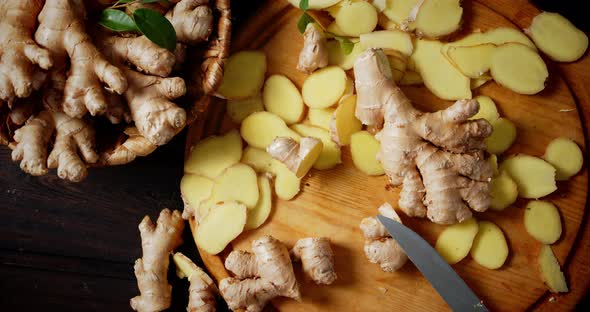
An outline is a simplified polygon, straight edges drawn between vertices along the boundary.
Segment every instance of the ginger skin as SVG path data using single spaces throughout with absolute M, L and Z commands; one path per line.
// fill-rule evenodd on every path
M 79 118 L 83 116 L 89 111 L 92 116 L 104 113 L 108 106 L 103 90 L 102 83 L 115 92 L 121 95 L 127 88 L 127 82 L 121 70 L 108 62 L 93 43 L 91 38 L 86 32 L 84 25 L 85 10 L 83 2 L 78 0 L 47 0 L 38 17 L 40 23 L 35 35 L 35 41 L 51 52 L 57 71 L 66 68 L 68 56 L 70 60 L 70 70 L 65 84 L 63 106 L 63 111 L 69 116 Z
M 304 45 L 299 55 L 297 70 L 307 73 L 311 73 L 317 69 L 325 67 L 328 65 L 328 51 L 326 38 L 322 31 L 312 23 L 309 23 L 306 27 L 306 29 L 303 35 L 304 39 Z
M 187 257 L 178 251 L 173 257 L 176 267 L 177 276 L 180 278 L 187 278 L 190 284 L 189 291 L 189 301 L 187 309 L 188 312 L 216 312 L 216 303 L 215 296 L 218 292 L 215 282 L 199 267 L 195 264 Z
M 491 202 L 490 181 L 494 171 L 484 156 L 485 145 L 483 140 L 492 133 L 492 126 L 484 119 L 468 120 L 479 111 L 479 103 L 474 100 L 460 100 L 446 109 L 432 113 L 424 113 L 414 108 L 410 101 L 392 79 L 387 59 L 381 50 L 369 49 L 357 58 L 354 68 L 358 98 L 356 115 L 362 122 L 372 126 L 379 126 L 383 119 L 385 123 L 382 130 L 376 137 L 381 143 L 381 149 L 377 155 L 393 185 L 403 184 L 398 205 L 409 216 L 422 217 L 426 216 L 433 222 L 443 224 L 453 224 L 470 218 L 472 214 L 469 208 L 479 212 L 487 210 Z
M 386 272 L 394 272 L 403 266 L 408 260 L 407 256 L 401 247 L 389 234 L 383 225 L 375 217 L 370 217 L 362 220 L 360 226 L 365 238 L 365 244 L 364 249 L 367 259 L 372 263 L 379 264 L 382 270 Z M 401 223 L 401 220 L 393 208 L 388 203 L 384 203 L 379 209 L 380 214 L 386 217 Z
M 172 287 L 168 283 L 167 278 L 170 255 L 174 249 L 178 247 L 182 242 L 181 236 L 184 228 L 184 222 L 179 211 L 175 210 L 172 212 L 167 209 L 163 209 L 160 214 L 157 220 L 157 225 L 154 225 L 148 216 L 145 216 L 139 226 L 142 243 L 142 258 L 136 260 L 134 268 L 139 290 L 141 294 L 131 299 L 130 304 L 133 310 L 142 312 L 155 311 L 160 311 L 168 308 L 171 303 L 171 295 Z
M 301 138 L 299 143 L 293 139 L 288 137 L 276 137 L 266 149 L 269 154 L 274 158 L 285 164 L 289 170 L 296 174 L 297 177 L 301 178 L 307 173 L 318 158 L 323 147 L 323 144 L 318 138 L 306 137 Z
M 236 276 L 222 279 L 218 287 L 231 310 L 244 309 L 249 312 L 261 311 L 268 301 L 279 296 L 287 297 L 300 301 L 301 297 L 298 284 L 295 276 L 287 248 L 282 243 L 271 236 L 265 236 L 252 242 L 252 253 L 243 251 L 233 251 L 228 255 L 224 266 Z
M 292 257 L 296 260 L 301 262 L 305 275 L 319 285 L 331 285 L 337 278 L 334 266 L 334 254 L 330 246 L 329 239 L 324 237 L 317 238 L 313 237 L 309 237 L 297 241 L 291 252 Z
M 176 32 L 177 40 L 180 42 L 188 44 L 196 44 L 207 40 L 212 31 L 213 17 L 212 11 L 208 4 L 209 4 L 209 0 L 180 0 L 172 9 L 167 12 L 166 17 L 172 24 Z
M 38 46 L 33 39 L 33 34 L 36 24 L 36 20 L 44 1 L 35 0 L 31 1 L 0 1 L 0 100 L 11 103 L 15 97 L 23 98 L 28 96 L 42 84 L 45 75 L 38 69 L 48 70 L 53 65 L 53 61 L 48 51 Z

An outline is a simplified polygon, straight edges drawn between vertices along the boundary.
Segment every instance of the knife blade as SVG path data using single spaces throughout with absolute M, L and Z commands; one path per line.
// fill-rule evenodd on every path
M 488 311 L 484 304 L 451 267 L 425 240 L 412 230 L 400 223 L 384 216 L 378 214 L 377 218 L 406 253 L 409 258 L 445 301 L 453 311 Z

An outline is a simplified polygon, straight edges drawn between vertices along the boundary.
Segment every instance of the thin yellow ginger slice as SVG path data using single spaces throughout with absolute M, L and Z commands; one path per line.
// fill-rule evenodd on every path
M 400 81 L 399 80 L 399 85 L 405 86 L 406 85 L 419 85 L 423 84 L 423 80 L 419 73 L 414 71 L 408 70 L 406 70 L 403 74 L 403 75 Z
M 181 179 L 180 187 L 182 199 L 184 203 L 183 218 L 188 219 L 194 215 L 195 211 L 197 211 L 201 203 L 202 202 L 210 197 L 215 183 L 211 179 L 198 175 L 187 173 Z
M 192 149 L 185 163 L 184 172 L 203 176 L 213 180 L 222 173 L 227 168 L 239 162 L 242 156 L 242 142 L 239 134 L 235 129 L 222 136 L 212 136 L 197 143 Z
M 302 92 L 304 103 L 311 108 L 325 108 L 336 104 L 343 94 L 347 86 L 347 78 L 346 74 L 342 68 L 335 66 L 331 66 L 315 71 L 314 73 L 307 77 L 302 86 Z
M 396 50 L 407 56 L 411 55 L 413 51 L 412 39 L 409 33 L 407 33 L 401 30 L 381 30 L 359 35 L 360 43 L 363 50 L 370 48 L 378 48 Z
M 533 19 L 531 25 L 525 31 L 532 39 L 537 47 L 552 59 L 559 62 L 572 62 L 577 60 L 583 56 L 588 46 L 588 38 L 586 34 L 577 28 L 567 19 L 558 13 L 542 12 Z
M 302 137 L 299 143 L 290 138 L 280 137 L 276 137 L 273 141 L 266 149 L 268 153 L 275 159 L 283 163 L 299 178 L 303 177 L 311 168 L 318 159 L 323 148 L 323 143 L 319 139 L 310 137 Z
M 342 99 L 338 107 L 335 111 L 330 124 L 330 133 L 332 140 L 341 146 L 349 145 L 351 135 L 361 130 L 362 128 L 362 124 L 355 116 L 355 112 L 357 99 L 356 95 L 349 95 Z
M 301 138 L 299 135 L 287 127 L 286 123 L 278 116 L 269 112 L 264 111 L 252 114 L 243 120 L 240 130 L 243 139 L 250 145 L 259 148 L 264 149 L 277 137 L 290 137 L 297 141 Z
M 504 171 L 495 176 L 491 179 L 491 192 L 492 200 L 490 205 L 490 209 L 494 210 L 499 211 L 503 210 L 515 202 L 518 196 L 518 189 L 517 185 L 511 177 Z
M 392 79 L 397 83 L 401 81 L 405 73 L 407 66 L 407 58 L 406 58 L 402 55 L 387 55 L 387 59 L 388 59 L 392 74 Z M 396 52 L 398 51 L 393 51 Z
M 524 223 L 526 231 L 533 237 L 540 242 L 544 244 L 553 244 L 561 237 L 562 229 L 561 218 L 557 207 L 550 202 L 536 200 L 528 203 L 525 209 L 524 216 Z
M 314 163 L 313 168 L 320 170 L 330 169 L 341 163 L 341 153 L 340 146 L 331 139 L 330 133 L 326 130 L 316 127 L 303 124 L 296 124 L 291 126 L 291 128 L 302 136 L 313 137 L 321 140 L 323 144 L 323 148 L 317 161 Z
M 240 123 L 247 117 L 253 113 L 263 111 L 264 107 L 261 95 L 257 95 L 250 98 L 239 100 L 227 100 L 227 113 L 231 120 L 236 123 Z
M 492 134 L 484 140 L 486 145 L 486 149 L 489 153 L 498 155 L 506 151 L 512 145 L 516 138 L 516 126 L 509 120 L 505 118 L 500 117 L 495 120 L 490 122 L 493 128 Z
M 255 51 L 241 51 L 230 56 L 224 67 L 224 73 L 222 82 L 217 92 L 218 95 L 227 99 L 243 99 L 252 97 L 259 93 L 263 84 L 267 66 L 265 52 Z
M 470 118 L 471 120 L 480 119 L 484 119 L 491 123 L 498 119 L 500 116 L 498 112 L 497 108 L 494 102 L 490 97 L 484 95 L 480 95 L 474 98 L 474 99 L 478 101 L 479 105 L 479 110 L 477 114 Z
M 555 256 L 550 246 L 548 245 L 543 245 L 541 248 L 540 253 L 538 257 L 538 261 L 541 277 L 551 292 L 556 293 L 561 293 L 569 291 L 565 277 Z
M 417 39 L 415 45 L 415 49 L 414 53 L 411 57 L 423 80 L 428 89 L 441 99 L 450 100 L 471 99 L 470 79 L 464 75 L 456 68 L 441 54 L 440 50 L 443 45 L 441 42 L 422 39 Z
M 410 30 L 413 28 L 411 24 L 417 13 L 417 10 L 421 4 L 422 0 L 386 0 L 386 7 L 383 13 L 389 19 L 399 25 L 406 26 L 403 28 Z M 411 18 L 412 14 L 414 16 Z
M 498 269 L 503 266 L 508 256 L 509 250 L 505 237 L 501 229 L 495 224 L 489 221 L 480 221 L 479 224 L 478 232 L 473 241 L 470 254 L 474 261 L 486 268 L 491 269 Z
M 549 75 L 547 67 L 542 58 L 534 51 L 525 45 L 518 43 L 506 43 L 496 48 L 492 55 L 490 67 L 490 73 L 494 80 L 499 84 L 517 93 L 530 95 L 535 94 L 541 91 L 545 88 L 545 83 Z
M 308 3 L 308 8 L 311 9 L 316 10 L 325 9 L 337 4 L 342 0 L 309 0 Z M 289 3 L 298 8 L 299 8 L 300 2 L 302 0 L 288 0 Z
M 345 34 L 335 22 L 331 22 L 326 28 L 326 31 L 331 34 L 338 36 L 345 37 L 349 35 Z
M 264 107 L 267 111 L 280 117 L 288 124 L 292 124 L 300 121 L 304 115 L 305 109 L 301 95 L 298 89 L 290 79 L 282 75 L 272 75 L 266 80 L 262 95 Z
M 357 169 L 368 175 L 373 176 L 382 175 L 384 174 L 384 170 L 380 162 L 375 158 L 380 148 L 380 142 L 372 135 L 366 131 L 360 131 L 351 135 L 350 149 L 353 163 Z
M 521 154 L 509 158 L 503 161 L 500 166 L 500 171 L 506 171 L 518 186 L 519 195 L 523 198 L 531 198 L 536 199 L 552 193 L 557 189 L 555 178 L 556 170 L 552 165 L 540 158 L 523 154 Z
M 571 139 L 563 137 L 559 137 L 551 141 L 546 148 L 543 158 L 553 166 L 556 170 L 556 180 L 561 181 L 566 180 L 578 173 L 581 169 L 583 165 L 584 157 L 580 147 Z
M 473 79 L 471 79 L 470 86 L 471 89 L 473 90 L 478 88 L 482 86 L 488 82 L 492 80 L 491 76 L 482 76 L 484 77 Z
M 215 295 L 219 292 L 214 282 L 206 272 L 195 264 L 188 257 L 177 251 L 173 256 L 173 260 L 175 264 L 177 276 L 180 278 L 187 278 L 190 284 L 189 291 L 189 302 L 187 307 L 187 311 L 215 311 L 216 307 L 216 302 Z
M 461 6 L 460 0 L 424 0 L 418 4 L 419 6 L 413 25 L 417 34 L 420 36 L 430 38 L 437 38 L 451 34 L 460 29 L 463 10 Z
M 226 246 L 240 234 L 243 232 L 247 219 L 247 208 L 244 204 L 233 201 L 228 201 L 222 203 L 216 204 L 204 218 L 199 223 L 197 229 L 194 233 L 194 238 L 197 245 L 200 249 L 212 255 L 217 254 L 224 250 Z
M 254 208 L 258 202 L 259 194 L 256 179 L 256 172 L 248 165 L 240 163 L 227 168 L 216 180 L 212 193 L 213 204 L 228 201 L 236 201 L 244 204 L 250 209 Z
M 400 25 L 395 22 L 391 20 L 382 12 L 381 11 L 378 15 L 378 24 L 382 29 L 386 30 L 390 30 L 401 29 Z
M 491 60 L 491 56 L 496 46 L 492 44 L 488 43 L 479 45 L 464 47 L 459 46 L 459 47 L 452 46 L 447 49 L 447 54 L 451 62 L 466 76 L 472 78 L 479 78 L 487 72 L 489 71 Z
M 259 192 L 260 192 L 258 201 L 255 207 L 248 210 L 247 221 L 245 226 L 245 230 L 250 230 L 255 229 L 261 226 L 268 218 L 270 214 L 272 207 L 272 196 L 271 185 L 270 181 L 268 177 L 264 175 L 260 175 L 257 179 Z
M 486 31 L 488 32 L 475 32 L 470 34 L 462 39 L 445 44 L 444 48 L 441 51 L 444 55 L 449 46 L 472 46 L 484 44 L 492 44 L 499 46 L 508 43 L 519 43 L 527 46 L 533 50 L 537 50 L 535 44 L 523 33 L 518 29 L 506 27 L 499 27 Z
M 328 57 L 328 64 L 338 66 L 345 70 L 350 70 L 353 66 L 357 56 L 361 54 L 364 51 L 361 44 L 355 39 L 351 39 L 351 41 L 354 45 L 351 52 L 348 54 L 344 53 L 343 49 L 341 48 L 340 43 L 336 40 L 332 40 L 327 42 Z
M 242 162 L 251 166 L 259 173 L 268 173 L 274 176 L 274 188 L 275 192 L 280 199 L 289 200 L 296 196 L 300 190 L 300 179 L 281 162 L 273 158 L 264 150 L 248 146 L 244 151 Z
M 332 13 L 336 24 L 342 32 L 348 36 L 354 37 L 358 37 L 359 35 L 372 32 L 376 28 L 378 21 L 378 14 L 376 8 L 368 2 L 361 1 L 357 2 L 347 2 L 345 1 L 340 4 L 337 10 Z
M 309 123 L 314 126 L 316 126 L 324 129 L 329 130 L 331 121 L 335 112 L 335 108 L 323 108 L 321 109 L 309 109 L 308 114 Z
M 496 177 L 499 173 L 498 166 L 498 160 L 496 155 L 494 154 L 492 154 L 488 159 L 488 163 L 489 163 L 492 169 L 494 177 L 495 175 Z
M 474 238 L 478 232 L 478 224 L 474 217 L 462 222 L 451 225 L 445 228 L 439 235 L 435 244 L 435 248 L 442 258 L 446 260 L 450 264 L 455 264 L 459 262 L 468 255 L 473 243 Z

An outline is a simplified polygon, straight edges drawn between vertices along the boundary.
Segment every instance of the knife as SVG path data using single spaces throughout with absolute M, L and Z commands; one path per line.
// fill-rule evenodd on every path
M 413 263 L 426 278 L 453 311 L 489 311 L 483 303 L 443 258 L 422 238 L 416 233 L 407 227 L 400 223 L 384 216 L 378 214 L 377 218 L 383 225 L 389 233 L 398 243 Z

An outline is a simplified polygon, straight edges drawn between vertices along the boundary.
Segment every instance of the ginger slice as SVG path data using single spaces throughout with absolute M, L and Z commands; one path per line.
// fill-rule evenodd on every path
M 566 180 L 578 173 L 581 169 L 583 165 L 584 157 L 580 148 L 572 139 L 561 137 L 553 140 L 547 145 L 543 158 L 553 166 L 556 170 L 556 180 L 561 181 Z
M 565 277 L 555 256 L 550 246 L 548 245 L 542 245 L 538 258 L 538 262 L 542 279 L 548 287 L 551 292 L 556 293 L 561 293 L 569 291 Z
M 535 94 L 543 90 L 549 74 L 547 67 L 543 60 L 535 51 L 524 45 L 519 43 L 506 43 L 496 48 L 492 54 L 490 66 L 490 73 L 494 80 L 499 84 L 517 93 L 530 95 Z
M 291 252 L 292 257 L 297 261 L 300 261 L 306 277 L 312 280 L 319 285 L 331 285 L 337 278 L 335 271 L 334 263 L 335 257 L 331 247 L 329 239 L 324 237 L 309 237 L 307 238 L 299 239 L 295 244 Z
M 364 252 L 368 260 L 372 263 L 379 264 L 381 269 L 386 272 L 394 272 L 403 266 L 409 259 L 401 247 L 389 234 L 383 225 L 374 217 L 363 218 L 360 224 L 360 228 L 365 238 Z M 386 203 L 379 207 L 380 214 L 386 217 L 401 223 L 401 220 L 390 204 Z
M 577 60 L 584 55 L 588 46 L 588 37 L 584 32 L 575 27 L 569 20 L 557 13 L 543 12 L 533 18 L 531 25 L 525 31 L 533 40 L 536 46 L 545 53 L 552 59 L 559 62 L 572 62 Z
M 358 2 L 341 2 L 339 6 L 333 15 L 336 24 L 343 33 L 351 37 L 356 37 L 363 34 L 372 32 L 376 27 L 378 22 L 378 16 L 376 8 L 367 2 L 360 1 Z
M 349 95 L 342 98 L 339 105 L 337 107 L 331 120 L 329 129 L 332 140 L 341 146 L 350 145 L 351 135 L 361 130 L 362 128 L 362 123 L 356 118 L 355 114 L 357 99 L 357 95 Z
M 500 171 L 506 171 L 518 186 L 519 195 L 523 198 L 531 198 L 536 199 L 552 193 L 557 189 L 555 177 L 556 171 L 554 167 L 547 162 L 540 158 L 523 154 L 521 154 L 509 158 L 503 161 L 500 166 Z
M 322 128 L 326 130 L 330 130 L 330 124 L 334 114 L 335 108 L 325 108 L 321 109 L 317 108 L 315 109 L 309 109 L 308 114 L 308 119 L 310 124 L 314 126 Z
M 328 65 L 328 50 L 326 38 L 320 27 L 315 25 L 315 23 L 309 23 L 306 27 L 305 31 L 303 35 L 304 45 L 299 55 L 297 70 L 310 74 L 317 69 L 325 67 Z
M 142 243 L 142 258 L 136 260 L 134 268 L 140 294 L 130 300 L 130 304 L 133 310 L 138 311 L 160 311 L 169 308 L 171 303 L 171 293 L 172 289 L 167 280 L 169 261 L 169 257 L 173 250 L 177 248 L 182 242 L 182 234 L 184 227 L 184 222 L 179 211 L 175 210 L 172 212 L 167 209 L 163 209 L 160 213 L 155 226 L 147 215 L 139 225 Z
M 381 164 L 377 159 L 376 156 L 380 148 L 380 143 L 373 135 L 366 131 L 360 131 L 351 135 L 350 151 L 354 166 L 364 173 L 371 176 L 376 176 L 384 174 L 384 170 Z
M 435 248 L 442 258 L 446 260 L 450 264 L 455 264 L 459 262 L 468 255 L 473 243 L 475 237 L 478 232 L 478 224 L 474 217 L 459 223 L 454 224 L 444 229 L 439 235 L 435 244 Z
M 252 97 L 259 93 L 263 85 L 267 66 L 266 61 L 266 56 L 263 52 L 255 51 L 241 51 L 230 56 L 224 67 L 223 79 L 216 93 L 223 98 L 230 99 L 243 99 Z
M 262 96 L 264 107 L 267 111 L 280 117 L 289 125 L 299 122 L 304 117 L 305 107 L 300 91 L 291 80 L 285 76 L 281 75 L 271 75 L 266 81 L 262 92 Z
M 471 218 L 470 208 L 476 211 L 484 211 L 489 207 L 491 199 L 489 181 L 493 173 L 490 165 L 483 155 L 484 145 L 483 139 L 491 134 L 492 128 L 486 120 L 468 120 L 480 109 L 476 100 L 461 100 L 444 110 L 432 113 L 424 113 L 414 108 L 409 100 L 388 74 L 389 70 L 385 56 L 382 51 L 370 49 L 362 54 L 354 65 L 358 98 L 357 107 L 368 107 L 367 103 L 381 103 L 373 107 L 374 112 L 384 117 L 385 123 L 382 131 L 376 137 L 381 143 L 381 149 L 378 156 L 392 184 L 397 185 L 403 184 L 399 202 L 400 209 L 410 216 L 427 217 L 435 223 L 451 224 Z M 370 87 L 379 84 L 379 88 Z
M 412 24 L 416 32 L 420 36 L 430 38 L 437 38 L 451 34 L 458 30 L 461 24 L 463 9 L 461 6 L 460 0 L 421 0 L 417 5 L 415 16 L 415 19 Z M 412 13 L 410 13 L 410 21 L 412 18 Z
M 177 276 L 180 278 L 187 278 L 190 284 L 189 289 L 189 300 L 187 308 L 187 312 L 192 312 L 203 311 L 212 312 L 216 311 L 216 304 L 215 295 L 219 292 L 214 282 L 204 270 L 199 267 L 183 254 L 177 251 L 173 256 L 173 260 L 175 264 Z
M 448 48 L 446 52 L 451 62 L 466 76 L 470 78 L 479 78 L 489 71 L 492 53 L 496 47 L 495 45 L 488 43 L 479 45 L 463 47 L 459 46 L 459 47 L 452 46 Z
M 490 97 L 484 95 L 480 95 L 474 98 L 474 99 L 478 101 L 480 107 L 478 113 L 469 119 L 473 120 L 478 119 L 484 119 L 491 123 L 498 119 L 500 116 L 498 112 L 497 108 L 494 102 Z
M 415 19 L 416 14 L 423 1 L 424 0 L 387 0 L 385 10 L 383 10 L 383 14 L 389 19 L 398 25 L 400 25 L 406 30 L 413 30 L 413 26 L 411 22 Z
M 503 153 L 508 150 L 515 140 L 517 135 L 516 130 L 516 126 L 508 119 L 500 117 L 490 122 L 493 128 L 493 132 L 489 137 L 485 139 L 486 149 L 489 153 L 498 155 Z
M 248 210 L 247 217 L 247 221 L 244 229 L 247 230 L 255 229 L 259 227 L 266 221 L 270 214 L 272 207 L 272 196 L 271 183 L 269 178 L 265 175 L 260 175 L 257 177 L 257 181 L 259 192 L 259 198 L 257 203 L 255 207 Z
M 204 217 L 199 223 L 197 229 L 194 233 L 194 238 L 198 247 L 211 255 L 215 255 L 223 251 L 228 244 L 243 232 L 247 217 L 247 207 L 243 204 L 233 201 L 226 201 L 215 205 Z
M 302 88 L 302 94 L 304 102 L 309 108 L 327 108 L 337 103 L 344 93 L 347 87 L 347 78 L 346 74 L 342 68 L 335 66 L 329 66 L 316 71 L 305 79 Z
M 316 138 L 322 141 L 323 145 L 320 155 L 312 167 L 319 170 L 325 170 L 330 169 L 341 163 L 341 149 L 339 145 L 331 139 L 330 131 L 316 127 L 303 124 L 296 124 L 291 126 L 291 129 L 303 136 Z
M 261 95 L 257 95 L 250 98 L 239 100 L 227 100 L 227 112 L 228 116 L 232 119 L 232 121 L 238 124 L 242 123 L 243 120 L 250 115 L 257 112 L 264 111 L 264 107 Z
M 275 178 L 274 187 L 275 192 L 280 199 L 289 200 L 296 196 L 300 191 L 300 179 L 292 171 L 288 169 L 286 165 L 275 159 L 264 150 L 248 146 L 244 151 L 242 159 L 242 162 L 249 165 L 260 173 L 266 173 L 271 175 Z
M 301 296 L 287 248 L 279 241 L 271 236 L 264 236 L 252 242 L 252 253 L 238 250 L 232 251 L 225 260 L 225 268 L 236 276 L 222 279 L 219 285 L 219 290 L 231 310 L 243 309 L 252 312 L 262 311 L 263 307 L 272 299 L 279 296 L 291 298 L 300 301 Z
M 413 51 L 413 46 L 412 39 L 410 34 L 400 30 L 381 30 L 359 35 L 360 43 L 363 50 L 370 48 L 374 48 L 389 49 L 401 52 L 404 56 L 410 56 Z
M 508 256 L 509 250 L 505 237 L 501 229 L 495 224 L 489 221 L 480 221 L 478 224 L 479 226 L 477 234 L 474 238 L 470 253 L 474 261 L 486 268 L 491 269 L 498 269 L 503 266 Z
M 198 209 L 201 203 L 210 197 L 215 183 L 211 180 L 205 177 L 189 173 L 187 173 L 182 177 L 180 185 L 181 195 L 184 205 L 184 209 L 182 215 L 184 219 L 188 219 L 193 216 Z
M 264 111 L 251 114 L 251 115 L 244 119 L 241 125 L 240 132 L 243 139 L 251 146 L 262 149 L 266 149 L 276 137 L 288 137 L 298 141 L 300 140 L 300 136 L 286 125 L 285 121 L 275 114 Z
M 222 136 L 212 136 L 200 141 L 192 148 L 184 166 L 184 172 L 201 175 L 210 179 L 214 179 L 220 175 L 225 169 L 239 162 L 242 156 L 242 141 L 238 131 L 234 130 Z
M 553 244 L 561 237 L 562 231 L 561 218 L 557 207 L 550 202 L 536 200 L 528 203 L 525 209 L 524 216 L 524 223 L 526 231 L 533 237 L 540 242 L 544 244 Z
M 518 189 L 517 185 L 511 177 L 505 171 L 501 171 L 498 175 L 494 176 L 491 181 L 491 192 L 492 200 L 490 205 L 490 209 L 494 210 L 499 211 L 503 210 L 515 202 L 518 196 Z
M 266 149 L 271 156 L 285 164 L 298 178 L 302 178 L 311 168 L 320 156 L 323 148 L 323 143 L 319 139 L 310 137 L 302 137 L 299 143 L 291 138 L 277 137 L 272 142 Z

